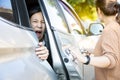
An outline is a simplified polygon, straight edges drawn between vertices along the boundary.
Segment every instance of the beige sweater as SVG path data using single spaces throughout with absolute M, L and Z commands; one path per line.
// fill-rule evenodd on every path
M 112 63 L 108 66 L 110 67 L 104 68 L 99 68 L 95 67 L 95 72 L 96 80 L 120 80 L 120 25 L 114 22 L 115 23 L 111 23 L 104 28 L 106 29 L 104 29 L 102 34 L 97 44 L 96 45 L 94 52 L 95 56 L 100 56 L 104 55 L 108 57 L 111 62 Z

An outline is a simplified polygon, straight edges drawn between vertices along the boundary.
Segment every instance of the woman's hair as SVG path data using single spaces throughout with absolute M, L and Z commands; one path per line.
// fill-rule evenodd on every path
M 29 17 L 30 17 L 34 14 L 38 12 L 41 12 L 41 10 L 39 6 L 36 6 L 32 7 L 29 11 Z
M 116 20 L 120 25 L 120 4 L 117 3 L 117 1 L 111 1 L 107 3 L 106 4 L 106 0 L 96 0 L 96 8 L 100 8 L 100 10 L 105 14 L 103 15 L 109 16 L 116 15 L 117 13 Z

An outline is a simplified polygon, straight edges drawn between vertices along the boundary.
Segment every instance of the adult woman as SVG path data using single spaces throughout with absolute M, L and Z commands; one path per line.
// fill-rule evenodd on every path
M 40 59 L 44 60 L 48 58 L 49 52 L 48 54 L 48 50 L 44 45 L 44 39 L 43 41 L 44 37 L 45 27 L 45 23 L 43 18 L 42 13 L 39 7 L 36 6 L 32 8 L 32 10 L 31 8 L 29 13 L 30 15 L 30 21 L 31 25 L 35 32 L 40 42 L 39 45 L 40 46 L 36 48 L 36 53 Z
M 87 65 L 89 64 L 95 66 L 95 74 L 96 80 L 120 80 L 120 22 L 119 17 L 120 19 L 119 9 L 119 5 L 118 5 L 116 0 L 96 0 L 96 6 L 98 14 L 99 19 L 103 22 L 105 26 L 104 25 L 104 29 L 100 38 L 98 41 L 98 42 L 95 48 L 93 54 L 96 56 L 91 56 L 87 55 L 85 56 L 81 54 L 81 55 L 76 54 L 75 50 L 72 50 L 71 48 L 72 54 L 72 55 L 76 57 L 78 61 L 79 61 Z

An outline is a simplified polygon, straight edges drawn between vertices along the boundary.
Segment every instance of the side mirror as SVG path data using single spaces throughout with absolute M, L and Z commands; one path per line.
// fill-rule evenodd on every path
M 104 26 L 100 23 L 91 23 L 89 27 L 89 33 L 88 31 L 89 35 L 100 35 L 102 32 L 104 28 Z

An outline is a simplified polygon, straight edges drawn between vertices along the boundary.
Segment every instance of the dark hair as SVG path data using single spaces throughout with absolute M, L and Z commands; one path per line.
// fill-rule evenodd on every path
M 120 25 L 120 4 L 119 4 L 115 1 L 113 1 L 106 3 L 106 0 L 96 0 L 96 8 L 100 8 L 100 9 L 106 16 L 110 16 L 115 15 L 118 13 L 117 18 L 116 16 L 116 20 Z
M 29 11 L 29 17 L 30 17 L 34 14 L 38 12 L 41 12 L 41 10 L 39 6 L 36 6 L 32 7 Z

